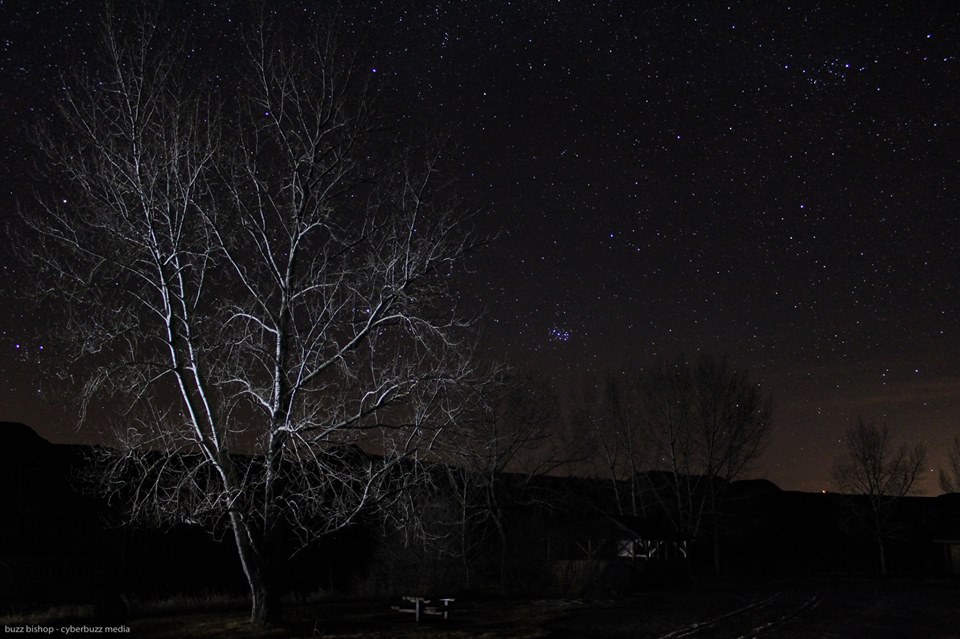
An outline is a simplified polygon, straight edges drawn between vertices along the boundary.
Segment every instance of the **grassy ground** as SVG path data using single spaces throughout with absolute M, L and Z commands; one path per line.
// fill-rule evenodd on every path
M 547 628 L 564 610 L 576 604 L 484 601 L 462 606 L 447 620 L 430 617 L 418 624 L 411 614 L 404 614 L 391 610 L 391 601 L 374 600 L 321 603 L 287 607 L 284 628 L 260 629 L 252 627 L 247 620 L 247 610 L 240 610 L 210 614 L 198 613 L 174 617 L 156 617 L 134 620 L 129 623 L 133 635 L 156 638 L 177 638 L 186 636 L 202 638 L 237 637 L 248 639 L 270 639 L 284 637 L 323 637 L 327 639 L 365 639 L 393 637 L 430 637 L 434 639 L 493 639 L 497 638 L 530 639 L 550 636 Z
M 649 593 L 613 603 L 596 605 L 594 610 L 583 608 L 571 611 L 551 628 L 554 638 L 592 637 L 641 639 L 656 638 L 685 629 L 690 637 L 754 637 L 782 639 L 960 639 L 960 584 L 950 581 L 849 579 L 828 581 L 719 583 L 682 593 Z M 721 624 L 690 633 L 691 625 L 704 623 L 755 602 L 766 601 L 774 595 L 779 597 L 770 608 L 747 611 L 736 617 L 735 623 Z M 757 632 L 760 627 L 770 622 L 772 627 Z
M 764 631 L 761 636 L 782 639 L 911 639 L 960 639 L 960 582 L 948 580 L 895 579 L 849 579 L 841 580 L 705 582 L 682 588 L 645 592 L 619 599 L 593 600 L 501 600 L 457 601 L 461 608 L 448 620 L 433 618 L 418 624 L 411 615 L 392 611 L 388 600 L 325 601 L 287 607 L 284 627 L 261 629 L 249 625 L 246 608 L 228 606 L 215 611 L 179 613 L 171 611 L 136 617 L 126 622 L 133 637 L 169 638 L 192 637 L 200 638 L 233 637 L 252 639 L 268 639 L 292 637 L 323 637 L 329 639 L 357 639 L 426 637 L 432 639 L 517 639 L 594 637 L 657 638 L 682 630 L 691 637 L 731 637 L 796 608 L 801 603 L 815 598 L 816 604 Z M 734 621 L 690 632 L 694 626 L 774 597 L 781 608 L 750 609 L 734 617 Z
M 868 581 L 841 581 L 834 583 L 818 608 L 795 622 L 784 626 L 776 636 L 781 639 L 804 639 L 810 637 L 822 639 L 857 638 L 884 639 L 919 638 L 928 639 L 960 639 L 960 583 L 941 580 L 872 580 Z

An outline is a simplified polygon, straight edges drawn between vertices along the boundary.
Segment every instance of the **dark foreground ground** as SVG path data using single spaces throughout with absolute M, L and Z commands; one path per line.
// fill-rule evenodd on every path
M 417 624 L 411 616 L 392 611 L 388 601 L 333 601 L 287 608 L 288 624 L 283 628 L 260 630 L 249 626 L 244 609 L 132 619 L 126 622 L 131 637 L 236 637 L 257 639 L 288 637 L 312 637 L 364 639 L 395 637 L 428 637 L 433 639 L 558 638 L 656 638 L 660 639 L 768 637 L 772 639 L 896 638 L 960 639 L 960 582 L 953 580 L 894 579 L 890 580 L 838 579 L 794 581 L 727 581 L 641 593 L 620 599 L 586 600 L 459 601 L 460 608 L 449 621 L 433 619 Z M 68 622 L 48 622 L 57 628 Z

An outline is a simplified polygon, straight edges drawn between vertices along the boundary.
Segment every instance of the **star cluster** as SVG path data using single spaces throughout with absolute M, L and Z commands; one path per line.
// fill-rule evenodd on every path
M 499 234 L 491 249 L 475 263 L 463 299 L 484 314 L 484 344 L 489 353 L 551 374 L 568 399 L 603 371 L 684 352 L 723 352 L 774 393 L 777 430 L 760 472 L 788 488 L 826 488 L 839 433 L 857 417 L 887 421 L 896 434 L 940 449 L 960 428 L 960 302 L 957 293 L 959 227 L 956 188 L 960 174 L 960 62 L 960 14 L 948 3 L 917 6 L 906 3 L 809 3 L 447 2 L 361 2 L 342 10 L 346 31 L 373 45 L 369 74 L 382 84 L 393 117 L 408 127 L 449 131 L 456 143 L 442 168 L 469 207 L 481 210 L 480 231 Z M 8 174 L 3 214 L 11 214 L 25 141 L 16 124 L 48 106 L 62 66 L 91 45 L 95 13 L 74 3 L 39 2 L 6 8 L 2 65 Z M 180 19 L 195 21 L 212 43 L 241 12 L 237 2 L 211 2 Z M 279 9 L 281 20 L 319 11 L 315 2 L 287 2 Z M 4 339 L 17 340 L 23 318 L 3 314 Z M 0 396 L 0 418 L 16 414 L 17 395 Z M 2 365 L 12 380 L 24 364 L 7 352 Z

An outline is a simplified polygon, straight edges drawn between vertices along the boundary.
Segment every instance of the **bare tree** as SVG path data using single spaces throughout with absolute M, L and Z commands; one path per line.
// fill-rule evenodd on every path
M 750 468 L 765 447 L 772 425 L 771 398 L 742 371 L 731 368 L 725 360 L 702 355 L 693 366 L 683 356 L 672 363 L 659 365 L 646 372 L 641 379 L 644 409 L 644 432 L 653 462 L 653 472 L 647 475 L 650 490 L 677 531 L 692 537 L 702 536 L 704 522 L 710 524 L 714 553 L 714 567 L 717 574 L 721 572 L 720 540 L 722 511 L 728 485 Z
M 647 467 L 649 450 L 644 441 L 644 426 L 639 386 L 631 381 L 631 376 L 619 376 L 609 372 L 602 382 L 581 397 L 580 406 L 574 420 L 589 432 L 589 436 L 594 445 L 594 455 L 606 469 L 619 514 L 638 515 L 643 509 L 643 483 L 639 473 Z M 628 495 L 621 495 L 623 483 Z M 633 376 L 633 382 L 640 378 L 638 374 Z
M 870 524 L 878 547 L 881 574 L 887 575 L 885 541 L 891 532 L 889 521 L 892 509 L 899 500 L 913 490 L 927 458 L 926 448 L 920 443 L 911 448 L 904 444 L 895 448 L 886 425 L 877 425 L 860 419 L 857 424 L 845 432 L 845 448 L 836 461 L 833 471 L 835 481 L 842 492 L 863 496 L 868 500 Z
M 563 436 L 558 398 L 551 388 L 534 377 L 507 370 L 499 370 L 494 383 L 488 384 L 479 396 L 483 406 L 471 413 L 472 419 L 460 429 L 449 469 L 453 493 L 459 495 L 461 516 L 460 529 L 466 535 L 472 535 L 472 543 L 482 547 L 490 545 L 484 531 L 489 530 L 498 552 L 498 572 L 501 590 L 505 591 L 512 580 L 510 554 L 515 551 L 517 511 L 544 505 L 545 497 L 535 484 L 537 479 L 577 460 L 577 452 Z
M 700 464 L 694 419 L 694 396 L 692 372 L 689 364 L 683 357 L 671 363 L 661 363 L 644 372 L 638 381 L 643 395 L 645 429 L 644 436 L 651 450 L 653 471 L 648 480 L 650 489 L 662 511 L 676 531 L 690 537 L 699 537 L 707 506 L 703 484 L 708 481 Z
M 607 470 L 619 512 L 637 515 L 657 513 L 666 519 L 676 532 L 691 538 L 709 537 L 713 540 L 715 571 L 720 572 L 720 524 L 727 485 L 748 470 L 765 446 L 771 427 L 771 399 L 742 372 L 731 368 L 725 360 L 702 355 L 693 365 L 685 357 L 622 375 L 608 374 L 597 393 L 586 393 L 575 420 L 590 431 L 595 445 L 595 456 Z
M 43 141 L 49 176 L 42 208 L 22 215 L 28 229 L 20 245 L 35 267 L 48 304 L 58 307 L 75 359 L 65 363 L 65 374 L 82 382 L 83 407 L 108 406 L 122 413 L 99 486 L 108 496 L 128 498 L 131 518 L 162 523 L 191 522 L 229 533 L 234 541 L 252 596 L 252 621 L 262 624 L 279 618 L 279 564 L 317 537 L 350 525 L 364 508 L 388 505 L 417 474 L 418 461 L 427 458 L 462 411 L 461 392 L 473 380 L 469 325 L 458 313 L 449 286 L 458 264 L 477 243 L 465 229 L 463 216 L 434 187 L 437 154 L 414 154 L 412 146 L 387 133 L 373 115 L 376 92 L 350 52 L 326 29 L 293 48 L 265 27 L 246 39 L 246 67 L 236 87 L 185 77 L 177 38 L 158 26 L 158 15 L 147 10 L 133 18 L 105 18 L 103 64 L 64 90 L 59 119 Z
M 939 482 L 941 489 L 946 493 L 960 492 L 960 437 L 954 437 L 947 454 L 947 458 L 948 468 L 945 470 L 941 468 L 939 472 Z

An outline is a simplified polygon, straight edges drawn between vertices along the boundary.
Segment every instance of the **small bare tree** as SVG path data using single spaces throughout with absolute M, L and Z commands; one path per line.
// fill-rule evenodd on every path
M 59 118 L 43 140 L 48 176 L 42 208 L 22 214 L 26 228 L 20 246 L 34 265 L 47 303 L 64 317 L 62 334 L 75 356 L 63 373 L 82 382 L 83 407 L 107 406 L 120 411 L 115 447 L 105 448 L 99 487 L 109 496 L 126 499 L 131 518 L 167 524 L 189 522 L 228 532 L 234 542 L 252 595 L 252 620 L 260 625 L 279 618 L 280 564 L 315 538 L 350 525 L 364 508 L 388 504 L 418 475 L 418 461 L 427 458 L 462 411 L 461 393 L 473 380 L 469 325 L 458 313 L 449 286 L 458 264 L 477 243 L 465 230 L 463 214 L 436 194 L 436 154 L 419 159 L 412 146 L 387 133 L 374 117 L 376 93 L 351 52 L 340 46 L 331 31 L 319 29 L 310 38 L 281 38 L 264 26 L 246 40 L 246 62 L 236 84 L 208 82 L 184 73 L 182 44 L 143 3 L 139 15 L 119 19 L 107 13 L 102 64 L 64 90 Z
M 644 430 L 645 426 L 640 398 L 640 389 L 631 378 L 608 373 L 601 383 L 588 390 L 581 398 L 580 406 L 575 416 L 575 421 L 588 431 L 590 439 L 594 445 L 594 455 L 606 470 L 619 514 L 638 515 L 643 509 L 644 484 L 639 474 L 648 467 L 648 448 L 645 444 Z M 621 494 L 625 488 L 627 495 Z
M 505 591 L 512 580 L 510 554 L 515 551 L 517 511 L 544 505 L 544 495 L 537 489 L 536 480 L 576 461 L 576 451 L 564 437 L 558 398 L 550 387 L 531 376 L 519 375 L 515 371 L 499 370 L 494 383 L 488 384 L 478 396 L 481 405 L 471 413 L 471 418 L 458 432 L 455 454 L 450 456 L 449 474 L 453 493 L 459 496 L 461 513 L 460 530 L 480 547 L 491 545 L 482 531 L 489 531 L 498 552 L 498 571 L 501 591 Z
M 911 448 L 905 444 L 895 447 L 886 425 L 879 425 L 859 419 L 856 425 L 845 432 L 845 448 L 836 461 L 833 471 L 835 481 L 841 492 L 863 496 L 868 500 L 870 525 L 878 547 L 880 570 L 883 575 L 887 575 L 887 563 L 885 541 L 890 534 L 890 516 L 895 505 L 904 496 L 911 493 L 917 481 L 922 478 L 922 470 L 927 458 L 926 448 L 920 443 Z
M 947 454 L 948 469 L 939 469 L 939 482 L 941 490 L 946 493 L 951 493 L 960 492 L 960 437 L 954 437 Z

